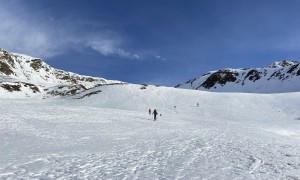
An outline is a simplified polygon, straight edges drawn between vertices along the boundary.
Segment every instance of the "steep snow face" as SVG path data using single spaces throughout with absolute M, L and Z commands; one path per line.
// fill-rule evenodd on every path
M 209 91 L 224 92 L 240 92 L 263 93 L 274 93 L 291 92 L 295 92 L 300 91 L 300 69 L 299 62 L 285 60 L 280 62 L 275 62 L 271 64 L 264 68 L 234 69 L 224 69 L 217 71 L 212 71 L 205 74 L 197 78 L 190 80 L 185 83 L 176 85 L 176 88 L 192 89 Z
M 55 87 L 62 89 L 61 86 L 69 86 L 68 90 L 73 89 L 74 86 L 79 85 L 84 89 L 92 88 L 97 85 L 106 84 L 119 84 L 123 82 L 117 81 L 113 81 L 100 78 L 79 75 L 74 73 L 56 69 L 51 67 L 40 59 L 32 57 L 25 55 L 15 53 L 11 53 L 3 49 L 0 49 L 0 97 L 2 93 L 7 97 L 13 97 L 14 95 L 22 97 L 39 95 L 44 94 L 54 94 L 58 95 L 60 94 L 55 92 L 58 91 Z M 28 86 L 27 90 L 20 88 Z M 53 91 L 49 91 L 50 88 Z

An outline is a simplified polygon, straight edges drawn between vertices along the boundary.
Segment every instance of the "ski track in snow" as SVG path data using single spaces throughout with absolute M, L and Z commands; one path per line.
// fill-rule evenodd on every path
M 300 135 L 298 121 L 293 117 L 288 118 L 282 108 L 280 112 L 276 109 L 277 114 L 269 118 L 253 119 L 254 115 L 248 115 L 233 109 L 229 110 L 227 105 L 214 107 L 215 110 L 222 107 L 222 111 L 207 111 L 202 105 L 198 108 L 193 106 L 178 106 L 174 111 L 173 107 L 158 110 L 164 114 L 155 123 L 147 113 L 147 108 L 143 111 L 126 110 L 92 106 L 82 106 L 74 102 L 55 100 L 1 100 L 0 129 L 0 179 L 300 179 Z M 280 121 L 283 117 L 295 125 L 290 127 Z M 239 99 L 233 99 L 233 103 L 239 103 Z M 271 124 L 271 123 L 274 117 L 280 117 Z M 289 112 L 295 112 L 294 108 L 290 108 Z M 240 107 L 247 106 L 241 103 Z M 282 101 L 277 99 L 277 104 Z M 285 131 L 291 133 L 281 133 Z M 209 107 L 208 103 L 205 108 Z

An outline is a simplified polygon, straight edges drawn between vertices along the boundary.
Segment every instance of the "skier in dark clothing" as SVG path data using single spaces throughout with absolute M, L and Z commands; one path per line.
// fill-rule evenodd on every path
M 156 121 L 157 117 L 156 117 L 158 113 L 156 109 L 155 108 L 153 112 L 154 116 L 154 121 Z
M 149 107 L 149 115 L 151 115 L 151 109 Z

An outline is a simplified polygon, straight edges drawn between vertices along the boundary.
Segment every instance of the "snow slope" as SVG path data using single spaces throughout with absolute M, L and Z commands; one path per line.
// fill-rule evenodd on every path
M 16 53 L 12 53 L 0 48 L 0 97 L 11 98 L 25 98 L 27 97 L 44 98 L 56 96 L 69 96 L 85 90 L 99 85 L 110 84 L 122 84 L 123 82 L 112 80 L 108 80 L 101 78 L 80 75 L 70 72 L 68 72 L 51 67 L 40 59 L 26 55 Z
M 190 80 L 184 83 L 176 85 L 176 88 L 192 89 L 199 90 L 211 91 L 216 92 L 237 92 L 260 93 L 272 93 L 295 92 L 300 92 L 300 64 L 299 62 L 283 60 L 285 61 L 274 62 L 266 67 L 262 68 L 252 68 L 234 69 L 228 68 L 216 71 L 212 71 L 205 74 L 199 77 Z
M 99 86 L 86 91 L 99 93 L 87 96 L 88 92 L 78 94 L 74 96 L 54 99 L 0 99 L 0 179 L 300 179 L 300 93 L 263 94 L 227 93 L 208 92 L 162 87 L 135 85 L 130 84 L 126 85 Z M 153 121 L 148 112 L 149 107 L 153 109 L 157 108 L 160 115 L 157 121 Z M 198 101 L 199 107 L 195 106 Z

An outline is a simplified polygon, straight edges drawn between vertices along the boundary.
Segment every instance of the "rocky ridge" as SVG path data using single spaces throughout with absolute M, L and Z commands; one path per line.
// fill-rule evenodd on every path
M 263 68 L 250 68 L 232 69 L 228 68 L 215 71 L 211 71 L 199 77 L 190 80 L 184 83 L 174 86 L 177 88 L 191 89 L 200 90 L 210 91 L 225 92 L 238 92 L 261 93 L 272 93 L 291 92 L 300 91 L 300 69 L 299 62 L 293 61 L 284 60 L 282 61 L 275 62 Z
M 47 64 L 40 59 L 32 57 L 25 55 L 14 53 L 9 52 L 3 49 L 0 49 L 0 94 L 7 97 L 11 97 L 15 96 L 20 97 L 38 97 L 67 96 L 71 96 L 76 94 L 87 90 L 100 85 L 125 84 L 121 81 L 105 80 L 107 79 L 79 75 L 71 72 L 67 72 L 62 70 L 56 69 Z

